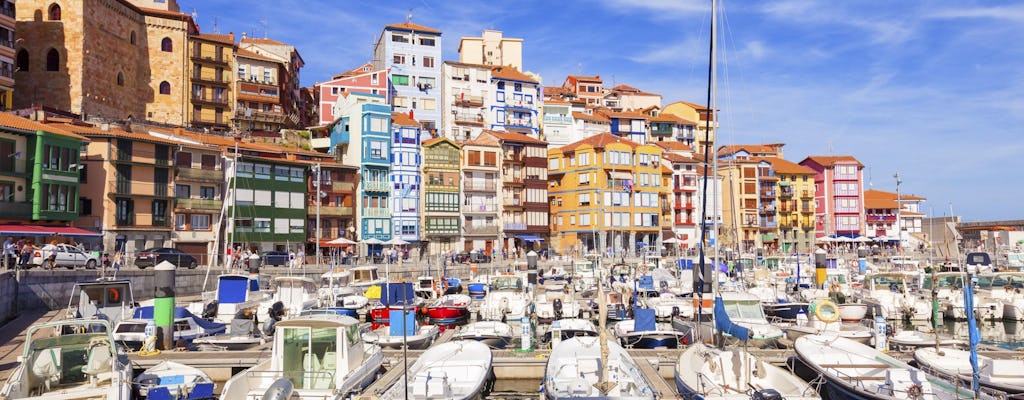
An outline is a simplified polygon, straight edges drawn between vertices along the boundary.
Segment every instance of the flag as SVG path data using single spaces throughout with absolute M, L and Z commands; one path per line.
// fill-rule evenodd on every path
M 632 180 L 625 180 L 623 184 L 624 187 L 626 192 L 632 191 L 633 187 L 633 183 Z
M 22 154 L 19 150 L 18 152 L 15 152 L 10 156 L 13 157 L 16 159 L 21 159 L 22 155 Z

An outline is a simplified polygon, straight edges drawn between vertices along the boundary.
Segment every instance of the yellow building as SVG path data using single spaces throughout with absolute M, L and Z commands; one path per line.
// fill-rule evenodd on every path
M 670 230 L 671 226 L 661 226 L 671 222 L 662 217 L 670 186 L 666 183 L 671 173 L 661 165 L 662 149 L 658 146 L 640 144 L 606 133 L 548 151 L 549 198 L 551 213 L 551 246 L 561 253 L 613 252 L 630 255 L 649 248 L 662 248 L 662 229 Z
M 778 188 L 777 192 L 778 204 L 777 208 L 779 227 L 778 246 L 787 253 L 794 251 L 804 252 L 814 246 L 815 232 L 815 223 L 814 219 L 815 207 L 814 201 L 815 185 L 815 171 L 807 167 L 796 164 L 780 158 L 768 157 L 763 159 L 770 164 L 778 180 Z
M 234 54 L 236 47 L 233 34 L 192 34 L 190 38 L 189 56 L 191 65 L 190 82 L 190 103 L 188 120 L 192 127 L 208 129 L 212 132 L 222 132 L 230 130 L 235 100 L 234 91 Z
M 697 104 L 684 101 L 678 101 L 665 105 L 660 114 L 672 114 L 686 121 L 692 121 L 696 122 L 696 128 L 694 145 L 693 149 L 695 153 L 703 154 L 706 143 L 713 150 L 716 142 L 717 121 L 714 120 L 714 115 L 708 107 Z M 707 141 L 705 137 L 710 125 L 710 135 L 707 135 Z

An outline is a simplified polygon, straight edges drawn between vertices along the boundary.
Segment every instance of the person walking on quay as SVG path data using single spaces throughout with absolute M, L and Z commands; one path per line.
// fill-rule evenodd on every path
M 3 257 L 3 266 L 7 269 L 13 269 L 15 262 L 16 243 L 12 237 L 8 237 L 3 243 L 2 251 Z
M 20 264 L 22 269 L 27 269 L 29 261 L 33 252 L 34 248 L 28 240 L 25 241 L 21 248 L 20 259 Z

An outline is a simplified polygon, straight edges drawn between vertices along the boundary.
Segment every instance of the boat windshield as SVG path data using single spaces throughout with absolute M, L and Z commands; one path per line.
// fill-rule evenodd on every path
M 492 283 L 491 287 L 496 290 L 517 290 L 522 289 L 522 282 L 520 278 L 514 277 L 497 277 Z
M 894 286 L 901 289 L 905 287 L 904 277 L 900 275 L 876 275 L 871 278 L 871 282 L 876 289 L 880 289 L 891 288 Z
M 978 286 L 981 288 L 1003 287 L 1024 288 L 1024 276 L 1007 274 L 998 274 L 994 275 L 980 276 Z
M 352 280 L 358 282 L 366 282 L 373 281 L 378 279 L 377 270 L 375 269 L 357 269 L 352 271 Z
M 737 301 L 733 302 L 727 302 L 724 304 L 727 313 L 731 318 L 739 320 L 761 320 L 765 319 L 762 307 L 760 301 Z
M 835 275 L 828 275 L 828 281 L 843 285 L 843 284 L 847 284 L 847 279 L 846 275 L 842 274 L 837 274 Z
M 575 265 L 575 269 L 576 273 L 590 273 L 594 271 L 594 269 L 593 264 L 589 263 L 576 263 Z
M 337 367 L 337 328 L 288 327 L 282 329 L 282 349 L 281 353 L 282 367 L 286 377 L 291 381 L 296 388 L 309 389 L 330 389 L 334 387 L 333 375 Z
M 953 288 L 958 289 L 963 288 L 964 282 L 964 277 L 961 275 L 942 275 L 935 277 L 936 285 L 937 288 Z M 926 276 L 923 283 L 923 289 L 931 289 L 931 279 Z

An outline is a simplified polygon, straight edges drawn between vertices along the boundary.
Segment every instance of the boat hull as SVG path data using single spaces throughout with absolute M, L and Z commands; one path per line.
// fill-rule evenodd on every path
M 449 325 L 462 323 L 468 321 L 470 313 L 467 307 L 432 307 L 427 309 L 427 315 L 428 319 L 431 324 L 438 324 Z
M 796 320 L 798 315 L 802 311 L 806 314 L 808 307 L 808 303 L 778 303 L 774 304 L 768 304 L 762 305 L 767 316 L 785 320 Z

